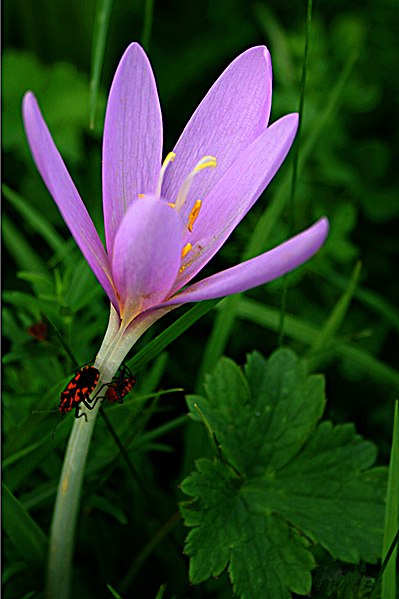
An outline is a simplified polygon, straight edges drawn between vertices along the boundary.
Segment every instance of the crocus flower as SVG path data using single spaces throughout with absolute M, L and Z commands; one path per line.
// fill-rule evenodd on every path
M 297 129 L 298 114 L 288 114 L 269 126 L 272 80 L 270 55 L 265 47 L 252 47 L 233 61 L 212 87 L 189 121 L 175 147 L 162 162 L 162 119 L 155 81 L 147 56 L 136 42 L 128 47 L 117 69 L 111 88 L 106 112 L 103 142 L 103 204 L 106 251 L 100 238 L 45 124 L 34 95 L 28 91 L 23 100 L 23 116 L 29 144 L 39 172 L 83 254 L 110 300 L 115 330 L 144 330 L 161 315 L 181 304 L 224 296 L 244 291 L 277 278 L 296 268 L 315 254 L 326 238 L 329 223 L 323 218 L 301 233 L 266 253 L 190 285 L 186 286 L 217 252 L 272 179 L 289 151 Z

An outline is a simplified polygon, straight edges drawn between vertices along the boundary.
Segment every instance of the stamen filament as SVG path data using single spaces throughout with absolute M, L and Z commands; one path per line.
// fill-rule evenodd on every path
M 204 156 L 197 164 L 191 172 L 186 178 L 180 188 L 175 202 L 176 206 L 176 210 L 180 210 L 184 203 L 186 199 L 190 189 L 193 180 L 197 173 L 206 168 L 213 168 L 217 166 L 216 158 L 213 156 Z
M 156 190 L 156 196 L 160 198 L 164 175 L 169 164 L 175 160 L 176 154 L 173 152 L 169 152 L 166 157 L 162 165 Z

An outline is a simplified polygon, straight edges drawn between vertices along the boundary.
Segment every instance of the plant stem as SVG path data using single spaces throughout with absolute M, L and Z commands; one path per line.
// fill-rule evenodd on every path
M 73 553 L 77 521 L 85 468 L 90 442 L 100 405 L 99 401 L 96 406 L 89 412 L 84 406 L 80 409 L 87 415 L 87 423 L 84 418 L 75 419 L 65 456 L 58 488 L 50 534 L 46 592 L 46 599 L 68 599 L 70 595 L 73 567 Z M 132 322 L 124 325 L 112 305 L 107 330 L 94 364 L 101 374 L 100 379 L 94 393 L 105 383 L 109 383 L 127 354 L 139 338 L 154 322 L 175 307 L 173 306 L 140 315 Z
M 87 423 L 84 418 L 75 419 L 65 456 L 57 494 L 50 534 L 46 594 L 47 599 L 69 599 L 73 567 L 73 553 L 77 520 L 82 489 L 85 468 L 90 442 L 100 405 L 99 401 L 92 410 L 88 411 L 82 406 L 81 410 L 87 415 Z M 95 362 L 95 366 L 100 370 L 101 376 L 96 390 L 101 388 L 102 384 L 110 381 L 129 350 L 140 335 L 144 332 L 143 327 L 127 332 L 122 325 L 116 312 L 112 307 L 107 331 Z
M 76 419 L 72 431 L 67 448 L 58 490 L 50 535 L 50 542 L 48 563 L 47 594 L 48 599 L 69 599 L 72 573 L 72 561 L 76 523 L 81 494 L 85 466 L 90 442 L 99 405 L 94 409 L 86 423 L 83 418 Z

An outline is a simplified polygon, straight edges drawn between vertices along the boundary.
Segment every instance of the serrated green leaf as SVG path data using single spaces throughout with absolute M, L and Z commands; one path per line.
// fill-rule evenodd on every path
M 240 525 L 247 526 L 248 532 L 247 549 L 243 555 L 242 547 L 233 547 L 229 569 L 235 592 L 244 599 L 270 597 L 282 599 L 290 599 L 291 595 L 290 591 L 303 595 L 309 594 L 311 587 L 311 576 L 310 572 L 315 566 L 312 555 L 307 549 L 306 540 L 293 529 L 288 527 L 283 521 L 273 515 L 263 516 L 251 514 Z M 265 568 L 265 555 L 270 564 L 275 564 L 275 568 Z
M 276 352 L 267 363 L 259 353 L 254 353 L 249 356 L 245 369 L 246 379 L 241 370 L 233 361 L 224 358 L 220 361 L 215 370 L 206 380 L 207 399 L 195 396 L 195 401 L 216 434 L 226 458 L 241 474 L 255 476 L 266 468 L 279 468 L 289 461 L 301 447 L 321 416 L 325 403 L 322 377 L 314 376 L 306 378 L 305 368 L 291 351 L 283 349 Z M 188 397 L 189 405 L 194 401 Z M 244 445 L 246 450 L 242 451 Z
M 199 583 L 212 576 L 217 576 L 229 565 L 229 572 L 234 585 L 234 590 L 242 597 L 252 598 L 289 599 L 290 595 L 289 590 L 302 594 L 309 593 L 311 584 L 310 571 L 314 566 L 313 558 L 306 548 L 306 541 L 279 518 L 270 513 L 266 517 L 251 510 L 245 497 L 239 492 L 244 481 L 227 467 L 219 462 L 202 459 L 197 462 L 197 471 L 185 480 L 181 487 L 185 493 L 196 498 L 197 502 L 191 508 L 183 507 L 182 512 L 187 526 L 193 527 L 188 536 L 185 551 L 190 557 L 190 578 L 193 583 Z
M 223 461 L 203 459 L 196 462 L 197 471 L 191 474 L 181 485 L 183 492 L 195 499 L 193 503 L 185 503 L 182 510 L 186 525 L 192 528 L 188 535 L 185 551 L 190 557 L 190 578 L 194 584 L 218 575 L 227 567 L 235 591 L 240 597 L 270 599 L 290 598 L 290 591 L 300 594 L 308 593 L 311 585 L 310 572 L 314 565 L 312 557 L 307 548 L 309 541 L 321 544 L 335 558 L 354 563 L 360 560 L 375 561 L 380 553 L 386 484 L 386 468 L 369 469 L 377 456 L 374 445 L 358 436 L 352 424 L 334 426 L 327 421 L 317 425 L 325 404 L 323 379 L 319 376 L 307 376 L 303 365 L 291 351 L 279 348 L 267 361 L 255 351 L 249 357 L 243 372 L 232 360 L 222 359 L 206 382 L 207 397 L 193 396 L 188 398 L 189 409 L 194 414 L 194 402 L 198 403 L 221 449 Z
M 314 541 L 320 543 L 336 558 L 352 563 L 358 563 L 359 559 L 374 562 L 379 558 L 386 487 L 386 470 L 381 468 L 362 471 L 373 463 L 375 456 L 375 447 L 356 435 L 351 424 L 334 427 L 328 422 L 323 422 L 311 437 L 308 443 L 289 465 L 275 474 L 273 481 L 266 477 L 249 483 L 246 490 L 260 510 L 266 506 L 298 528 Z
M 188 534 L 185 552 L 192 557 L 190 564 L 190 579 L 195 583 L 205 580 L 211 576 L 218 576 L 225 568 L 229 560 L 231 547 L 240 542 L 241 532 L 237 537 L 236 522 L 240 506 L 236 504 L 236 495 L 242 483 L 236 474 L 219 462 L 212 462 L 206 459 L 202 459 L 195 463 L 199 472 L 195 472 L 182 483 L 181 488 L 186 494 L 201 500 L 200 505 L 202 511 L 182 508 L 182 512 L 187 526 L 196 527 Z

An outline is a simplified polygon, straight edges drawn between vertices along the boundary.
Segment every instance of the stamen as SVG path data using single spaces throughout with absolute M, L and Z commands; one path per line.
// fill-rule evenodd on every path
M 202 203 L 202 201 L 201 200 L 197 200 L 194 205 L 189 215 L 187 227 L 190 232 L 192 232 L 194 223 L 198 217 Z
M 217 166 L 216 158 L 212 156 L 204 156 L 199 162 L 194 169 L 194 173 L 196 173 L 205 168 L 213 168 Z
M 160 198 L 164 175 L 169 164 L 175 160 L 176 154 L 173 152 L 169 152 L 166 157 L 162 165 L 156 190 L 156 196 Z
M 139 193 L 138 196 L 138 198 L 144 198 L 145 196 L 145 194 L 141 193 Z
M 187 243 L 182 250 L 181 254 L 181 258 L 184 259 L 187 254 L 192 250 L 192 245 L 191 243 Z
M 186 199 L 194 178 L 197 173 L 206 168 L 213 168 L 217 166 L 216 158 L 213 156 L 204 156 L 197 164 L 191 172 L 186 178 L 180 188 L 175 202 L 176 206 L 176 210 L 180 210 L 184 203 Z

